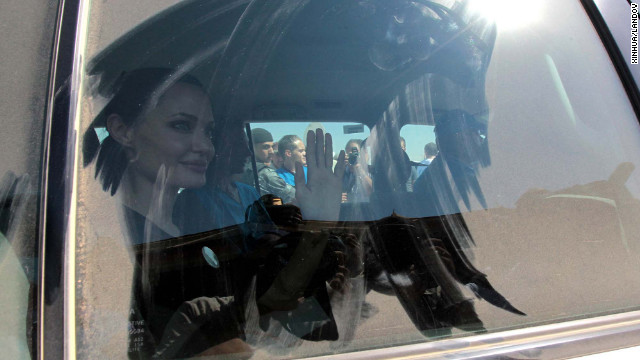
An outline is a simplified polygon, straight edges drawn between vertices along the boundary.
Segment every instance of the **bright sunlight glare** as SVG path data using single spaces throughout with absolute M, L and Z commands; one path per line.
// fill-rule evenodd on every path
M 529 26 L 541 19 L 544 1 L 540 0 L 534 0 L 525 2 L 510 0 L 469 0 L 469 10 L 489 19 L 495 21 L 498 31 L 513 30 Z

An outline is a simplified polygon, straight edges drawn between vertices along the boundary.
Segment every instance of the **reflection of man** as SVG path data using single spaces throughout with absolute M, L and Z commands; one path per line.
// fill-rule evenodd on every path
M 296 172 L 295 167 L 296 162 L 300 163 L 304 166 L 305 180 L 307 179 L 306 154 L 305 145 L 299 137 L 295 135 L 286 135 L 278 141 L 278 153 L 284 158 L 283 166 L 276 171 L 281 178 L 288 184 L 295 187 L 294 173 Z
M 425 145 L 424 150 L 424 160 L 420 161 L 420 164 L 425 165 L 417 167 L 417 173 L 419 177 L 423 172 L 433 160 L 437 154 L 438 152 L 437 146 L 435 143 L 431 142 Z
M 284 181 L 276 172 L 274 168 L 270 166 L 274 157 L 274 144 L 272 134 L 266 130 L 261 128 L 251 130 L 254 153 L 256 160 L 256 167 L 258 180 L 261 194 L 272 194 L 281 198 L 284 203 L 289 203 L 293 201 L 295 197 L 295 188 Z M 255 181 L 251 164 L 249 164 L 245 170 L 245 182 L 253 184 Z
M 411 192 L 413 191 L 413 185 L 419 175 L 415 166 L 411 166 L 411 172 L 406 184 L 406 191 Z M 402 150 L 406 153 L 406 141 L 404 137 L 400 137 L 400 145 Z
M 428 210 L 422 216 L 459 213 L 458 200 L 462 200 L 469 210 L 471 207 L 468 193 L 473 192 L 481 205 L 486 209 L 486 203 L 477 178 L 477 171 L 482 166 L 487 166 L 489 162 L 489 155 L 485 136 L 486 132 L 486 124 L 479 121 L 472 115 L 460 110 L 454 110 L 446 114 L 441 118 L 436 120 L 435 134 L 437 146 L 439 150 L 438 154 L 414 184 L 414 192 L 420 195 L 421 203 L 423 210 Z
M 273 159 L 274 153 L 274 144 L 272 136 L 267 130 L 260 128 L 256 128 L 251 131 L 252 135 L 253 142 L 253 146 L 256 162 L 262 163 L 267 166 L 271 165 Z
M 251 140 L 256 162 L 256 169 L 259 175 L 262 170 L 270 165 L 274 156 L 273 139 L 272 135 L 267 130 L 260 128 L 251 129 Z M 244 166 L 243 175 L 241 179 L 242 182 L 251 185 L 255 185 L 255 178 L 251 161 L 247 161 Z
M 353 202 L 358 202 L 369 201 L 372 189 L 372 180 L 367 168 L 366 160 L 367 160 L 366 152 L 362 149 L 363 141 L 356 139 L 350 139 L 345 147 L 346 159 L 346 166 L 343 181 L 343 190 L 346 194 L 346 201 Z

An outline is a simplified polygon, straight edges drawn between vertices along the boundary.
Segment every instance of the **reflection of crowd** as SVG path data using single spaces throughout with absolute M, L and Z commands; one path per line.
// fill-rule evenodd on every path
M 253 146 L 253 151 L 255 158 L 255 175 L 253 169 L 253 164 L 245 159 L 241 160 L 246 164 L 243 180 L 247 184 L 254 185 L 257 181 L 261 194 L 272 194 L 282 199 L 283 203 L 291 203 L 295 197 L 295 187 L 291 184 L 286 182 L 276 171 L 280 162 L 280 153 L 273 140 L 272 134 L 266 130 L 261 128 L 252 129 L 251 135 Z
M 272 134 L 264 128 L 255 128 L 250 131 L 253 145 L 253 158 L 237 159 L 244 162 L 244 169 L 241 178 L 243 183 L 259 188 L 261 194 L 271 194 L 282 199 L 283 203 L 294 203 L 296 187 L 295 175 L 296 171 L 296 162 L 301 164 L 306 179 L 307 175 L 306 158 L 306 148 L 304 142 L 299 136 L 292 134 L 283 136 L 278 142 L 274 142 Z M 349 140 L 345 145 L 345 171 L 342 183 L 342 203 L 368 203 L 374 188 L 370 153 L 372 149 L 371 145 L 366 140 L 354 138 Z M 424 145 L 424 158 L 418 162 L 411 161 L 410 172 L 402 191 L 414 192 L 414 185 L 438 154 L 438 148 L 435 143 L 430 142 Z M 400 137 L 400 147 L 406 156 L 406 138 Z
M 274 142 L 270 132 L 262 128 L 255 128 L 251 130 L 255 165 L 258 176 L 254 175 L 254 165 L 250 158 L 246 159 L 242 181 L 246 184 L 253 185 L 257 184 L 262 194 L 272 194 L 282 199 L 284 203 L 293 203 L 295 199 L 295 175 L 296 171 L 295 164 L 301 163 L 306 178 L 307 174 L 306 159 L 306 146 L 300 137 L 292 134 L 283 136 L 278 142 Z M 374 187 L 372 178 L 369 152 L 371 148 L 366 139 L 350 139 L 345 146 L 345 173 L 342 185 L 342 202 L 359 203 L 368 202 Z M 411 192 L 414 183 L 437 154 L 437 149 L 434 143 L 430 143 L 425 146 L 425 159 L 411 167 L 411 174 L 407 180 L 406 191 Z M 406 153 L 406 145 L 405 138 L 400 138 L 401 149 Z

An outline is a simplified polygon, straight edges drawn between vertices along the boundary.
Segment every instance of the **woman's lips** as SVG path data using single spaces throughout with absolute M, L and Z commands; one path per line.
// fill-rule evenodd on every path
M 198 173 L 205 173 L 207 169 L 208 163 L 199 161 L 196 161 L 192 162 L 181 162 L 182 166 L 183 165 L 192 171 Z

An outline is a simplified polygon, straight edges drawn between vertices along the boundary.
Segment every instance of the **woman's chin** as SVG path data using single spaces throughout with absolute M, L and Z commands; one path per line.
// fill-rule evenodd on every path
M 184 174 L 177 179 L 176 178 L 175 184 L 177 184 L 179 188 L 189 189 L 193 189 L 202 187 L 206 184 L 206 179 L 204 175 Z

